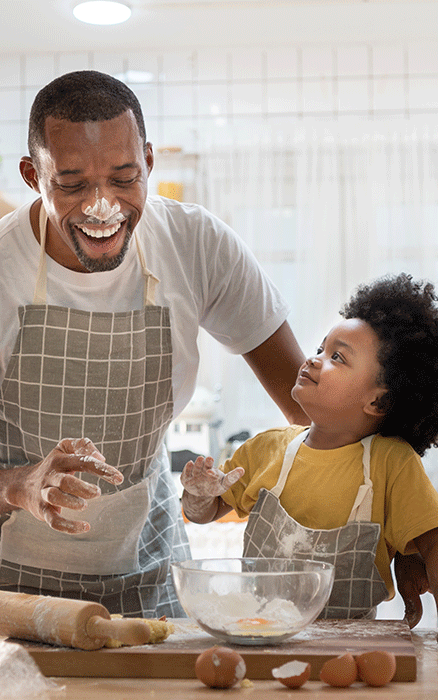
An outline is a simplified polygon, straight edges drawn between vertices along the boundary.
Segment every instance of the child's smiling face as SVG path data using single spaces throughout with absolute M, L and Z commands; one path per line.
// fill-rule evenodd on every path
M 292 395 L 313 422 L 325 424 L 329 421 L 337 421 L 332 427 L 342 430 L 358 427 L 360 421 L 366 417 L 381 416 L 377 401 L 387 391 L 379 382 L 381 367 L 377 358 L 379 343 L 377 335 L 365 321 L 356 318 L 342 320 L 331 329 L 315 355 L 307 359 L 300 369 Z

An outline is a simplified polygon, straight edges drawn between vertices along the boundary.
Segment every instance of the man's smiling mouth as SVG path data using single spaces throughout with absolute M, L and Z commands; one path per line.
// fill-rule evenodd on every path
M 120 228 L 123 223 L 119 222 L 118 223 L 102 228 L 95 229 L 84 226 L 77 225 L 77 228 L 88 236 L 92 238 L 107 238 L 115 234 Z

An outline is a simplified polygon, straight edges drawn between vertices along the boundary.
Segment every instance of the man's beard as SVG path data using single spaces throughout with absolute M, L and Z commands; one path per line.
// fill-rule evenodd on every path
M 132 235 L 132 230 L 129 218 L 128 218 L 126 229 L 126 234 L 122 248 L 118 254 L 111 257 L 93 258 L 87 256 L 82 249 L 79 244 L 76 232 L 74 226 L 70 226 L 70 231 L 75 253 L 79 261 L 85 268 L 89 272 L 100 272 L 113 270 L 119 266 L 125 258 Z

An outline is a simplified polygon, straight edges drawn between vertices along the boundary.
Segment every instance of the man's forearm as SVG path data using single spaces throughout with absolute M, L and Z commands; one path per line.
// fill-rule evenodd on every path
M 284 322 L 274 334 L 258 347 L 243 356 L 266 390 L 282 411 L 290 423 L 308 426 L 311 422 L 303 410 L 291 397 L 291 391 L 295 383 L 298 371 L 305 358 L 287 322 Z

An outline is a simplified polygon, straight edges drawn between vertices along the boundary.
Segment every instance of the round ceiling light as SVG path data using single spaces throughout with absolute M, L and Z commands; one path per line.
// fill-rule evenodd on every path
M 121 23 L 127 20 L 131 15 L 131 10 L 129 6 L 124 3 L 110 0 L 92 0 L 87 2 L 83 2 L 75 6 L 73 10 L 74 15 L 79 21 L 97 25 L 109 25 Z

